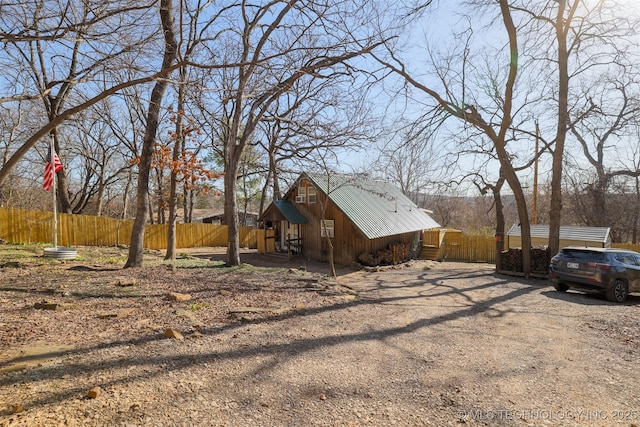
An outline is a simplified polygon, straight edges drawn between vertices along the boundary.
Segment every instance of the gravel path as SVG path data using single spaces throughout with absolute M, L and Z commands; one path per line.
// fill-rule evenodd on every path
M 633 295 L 625 305 L 614 305 L 597 295 L 555 292 L 546 282 L 496 275 L 490 265 L 416 262 L 398 268 L 344 273 L 335 280 L 313 271 L 258 269 L 247 271 L 202 267 L 169 271 L 164 266 L 132 271 L 94 267 L 89 271 L 64 265 L 27 271 L 0 269 L 0 289 L 2 340 L 0 344 L 0 426 L 90 425 L 95 426 L 277 426 L 550 425 L 640 425 L 640 396 L 637 391 L 640 332 L 640 298 Z M 71 305 L 65 310 L 37 310 L 32 307 L 44 298 Z M 169 291 L 192 296 L 182 303 L 167 298 Z M 174 327 L 185 339 L 166 338 L 163 332 Z M 136 280 L 134 287 L 117 286 L 123 275 Z M 50 354 L 30 358 L 28 352 L 47 347 Z

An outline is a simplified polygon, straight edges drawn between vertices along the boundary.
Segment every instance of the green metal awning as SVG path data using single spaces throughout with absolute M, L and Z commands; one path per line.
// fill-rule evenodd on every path
M 306 224 L 307 220 L 295 207 L 290 201 L 286 200 L 278 200 L 273 202 L 274 206 L 278 209 L 291 224 Z

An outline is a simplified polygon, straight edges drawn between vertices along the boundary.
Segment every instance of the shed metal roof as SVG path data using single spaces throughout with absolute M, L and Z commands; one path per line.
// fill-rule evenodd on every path
M 438 223 L 394 186 L 387 182 L 362 179 L 336 175 L 329 177 L 325 175 L 309 174 L 303 175 L 310 179 L 317 189 L 328 195 L 333 204 L 349 218 L 357 229 L 361 231 L 368 239 L 390 236 L 440 227 Z
M 274 206 L 280 211 L 291 224 L 306 224 L 307 220 L 295 207 L 290 201 L 286 200 L 278 200 L 273 202 Z
M 589 242 L 598 242 L 605 243 L 610 241 L 610 228 L 606 227 L 594 227 L 572 226 L 560 226 L 560 240 L 569 240 Z M 531 237 L 542 238 L 549 238 L 549 225 L 533 224 L 535 225 L 531 225 Z M 513 236 L 521 236 L 521 225 L 515 224 L 506 235 Z

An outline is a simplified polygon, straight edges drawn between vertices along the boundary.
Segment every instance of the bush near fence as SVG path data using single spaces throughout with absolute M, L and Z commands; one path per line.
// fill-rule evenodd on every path
M 106 246 L 129 245 L 134 220 L 121 220 L 110 218 L 85 215 L 75 215 L 58 213 L 57 242 L 59 246 Z M 0 238 L 11 243 L 53 243 L 53 212 L 6 208 L 0 208 Z M 224 246 L 228 246 L 228 227 L 223 225 L 196 223 L 176 224 L 176 248 Z M 148 249 L 162 250 L 167 248 L 168 224 L 149 225 L 145 226 L 144 246 Z M 240 227 L 240 243 L 242 247 L 257 248 L 257 230 L 250 227 Z

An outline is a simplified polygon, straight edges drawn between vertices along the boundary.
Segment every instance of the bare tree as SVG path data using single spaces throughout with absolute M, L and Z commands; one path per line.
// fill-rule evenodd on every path
M 188 123 L 185 123 L 185 116 L 187 97 L 187 91 L 194 86 L 189 84 L 189 66 L 185 63 L 178 69 L 177 93 L 175 119 L 175 130 L 173 140 L 173 150 L 170 180 L 170 188 L 168 200 L 169 215 L 168 222 L 168 238 L 165 259 L 174 260 L 176 256 L 176 228 L 178 213 L 178 180 L 185 177 L 181 176 L 179 164 L 184 162 L 184 155 L 186 144 L 185 140 L 188 134 L 193 131 Z M 203 29 L 199 28 L 199 19 L 209 2 L 198 1 L 193 5 L 181 1 L 180 10 L 179 47 L 185 48 L 177 53 L 183 61 L 190 61 L 197 47 L 203 42 L 202 37 Z M 188 202 L 185 196 L 185 211 L 190 213 Z M 188 193 L 185 185 L 182 192 L 186 197 Z M 187 19 L 185 27 L 183 18 Z
M 105 100 L 97 106 L 90 108 L 78 115 L 76 119 L 61 127 L 60 132 L 68 144 L 67 153 L 68 167 L 74 170 L 77 178 L 69 184 L 69 195 L 72 213 L 92 214 L 102 216 L 107 197 L 109 187 L 117 187 L 120 182 L 128 179 L 129 171 L 132 167 L 129 160 L 136 156 L 135 149 L 125 150 L 135 139 L 135 134 L 120 114 L 116 104 Z M 125 128 L 126 135 L 119 133 Z
M 366 147 L 370 148 L 371 141 L 375 138 L 374 125 L 367 102 L 365 89 L 358 84 L 351 75 L 335 75 L 330 79 L 300 79 L 294 86 L 291 91 L 276 100 L 259 125 L 261 137 L 257 142 L 268 156 L 268 169 L 262 192 L 260 214 L 268 200 L 269 189 L 274 200 L 281 198 L 281 175 L 298 177 L 300 171 L 316 166 L 332 159 L 332 165 L 337 166 L 341 154 L 358 152 Z
M 523 270 L 527 276 L 531 271 L 531 262 L 530 255 L 531 245 L 529 217 L 525 195 L 519 178 L 512 162 L 512 156 L 507 147 L 508 136 L 513 120 L 513 109 L 515 84 L 518 73 L 518 60 L 519 56 L 517 36 L 517 29 L 513 21 L 509 4 L 507 0 L 499 0 L 499 5 L 502 22 L 508 38 L 508 66 L 508 72 L 504 85 L 504 89 L 496 96 L 499 100 L 499 117 L 491 117 L 492 121 L 485 118 L 482 112 L 484 107 L 471 104 L 473 97 L 468 96 L 468 82 L 464 79 L 467 63 L 463 62 L 463 69 L 455 72 L 463 78 L 460 84 L 460 93 L 454 93 L 453 82 L 442 81 L 446 88 L 443 94 L 422 82 L 408 71 L 403 61 L 396 55 L 394 47 L 387 45 L 388 59 L 373 55 L 379 62 L 406 81 L 411 86 L 434 100 L 442 113 L 459 119 L 480 130 L 493 145 L 504 177 L 513 192 L 517 204 L 522 233 L 522 260 Z
M 496 221 L 496 227 L 495 232 L 496 244 L 495 261 L 497 270 L 502 269 L 502 263 L 501 258 L 504 247 L 505 229 L 505 217 L 503 207 L 504 207 L 501 193 L 505 178 L 501 175 L 495 183 L 486 182 L 482 176 L 478 176 L 478 180 L 474 182 L 478 189 L 480 194 L 484 195 L 490 190 L 492 194 L 494 203 L 492 207 L 495 209 Z
M 551 188 L 550 222 L 549 231 L 549 246 L 550 252 L 555 254 L 559 251 L 559 247 L 562 206 L 562 165 L 564 157 L 564 147 L 569 121 L 568 106 L 569 84 L 569 34 L 572 30 L 572 21 L 575 16 L 579 1 L 575 1 L 567 7 L 567 0 L 558 0 L 557 14 L 554 20 L 550 21 L 555 31 L 557 47 L 558 83 L 558 113 L 556 137 L 553 152 Z
M 435 170 L 437 158 L 434 145 L 435 141 L 434 135 L 437 130 L 427 127 L 416 129 L 414 135 L 414 129 L 408 129 L 399 142 L 390 141 L 382 147 L 376 167 L 384 177 L 397 184 L 403 193 L 414 200 L 418 204 L 420 204 L 419 197 L 432 189 L 437 174 Z
M 61 125 L 79 113 L 109 97 L 121 93 L 131 87 L 151 82 L 163 76 L 167 72 L 176 68 L 181 64 L 176 64 L 166 70 L 137 78 L 132 78 L 120 83 L 115 83 L 111 86 L 107 88 L 100 88 L 96 94 L 86 100 L 82 99 L 76 104 L 59 113 L 47 123 L 42 125 L 36 126 L 29 137 L 25 138 L 21 146 L 14 150 L 12 154 L 0 170 L 0 187 L 9 176 L 11 172 L 24 157 L 40 140 L 44 138 L 56 129 L 56 127 Z M 109 83 L 117 79 L 109 79 Z
M 303 79 L 329 79 L 337 73 L 355 73 L 349 61 L 370 51 L 380 43 L 379 38 L 365 35 L 361 40 L 354 40 L 355 33 L 350 33 L 349 28 L 357 19 L 352 22 L 347 17 L 362 13 L 356 3 L 314 2 L 295 0 L 291 1 L 277 1 L 261 5 L 250 4 L 243 1 L 236 7 L 231 8 L 225 18 L 231 21 L 234 31 L 226 32 L 222 38 L 231 61 L 225 62 L 237 65 L 227 67 L 219 76 L 218 85 L 223 92 L 221 108 L 217 116 L 223 118 L 219 123 L 227 128 L 221 132 L 224 158 L 224 171 L 225 215 L 228 221 L 229 241 L 227 252 L 227 265 L 240 265 L 236 191 L 240 160 L 247 145 L 252 142 L 258 125 L 275 102 L 286 93 L 292 90 L 297 82 Z
M 579 113 L 572 119 L 570 115 L 572 106 L 580 104 L 576 100 L 592 98 L 591 87 L 587 85 L 580 85 L 580 81 L 591 80 L 599 68 L 607 68 L 617 63 L 626 56 L 626 48 L 632 44 L 626 40 L 637 32 L 636 28 L 638 23 L 631 20 L 628 14 L 622 14 L 617 5 L 609 2 L 586 2 L 582 0 L 550 0 L 542 3 L 530 1 L 512 2 L 512 8 L 530 18 L 529 26 L 536 37 L 530 45 L 530 57 L 540 64 L 541 75 L 545 75 L 552 84 L 542 85 L 548 92 L 548 98 L 556 107 L 557 113 L 553 152 L 551 187 L 549 248 L 553 254 L 559 250 L 559 231 L 562 220 L 562 187 L 565 147 L 568 131 L 576 126 L 576 120 Z M 552 69 L 556 76 L 546 75 L 544 69 Z
M 600 227 L 610 225 L 611 221 L 607 207 L 608 191 L 613 180 L 617 177 L 628 177 L 635 178 L 640 176 L 640 171 L 636 164 L 624 165 L 624 144 L 615 144 L 621 140 L 634 138 L 638 114 L 640 110 L 640 93 L 637 92 L 638 82 L 621 80 L 620 76 L 610 79 L 603 76 L 592 86 L 590 96 L 579 108 L 574 109 L 574 116 L 570 124 L 570 131 L 579 143 L 583 154 L 595 173 L 595 179 L 587 187 L 591 208 L 587 211 L 590 215 L 587 225 Z M 611 166 L 606 164 L 607 160 L 615 163 Z M 600 86 L 598 93 L 594 91 Z
M 23 102 L 19 101 L 14 104 L 14 108 L 6 108 L 0 104 L 0 135 L 3 135 L 0 138 L 0 169 L 7 163 L 11 151 L 21 137 L 23 137 L 22 133 L 23 123 L 28 116 L 23 106 Z M 0 206 L 4 206 L 7 201 L 11 199 L 11 186 L 0 185 Z
M 145 134 L 139 163 L 138 184 L 136 203 L 136 216 L 132 232 L 128 259 L 124 268 L 141 267 L 143 260 L 144 238 L 144 232 L 148 207 L 148 199 L 149 173 L 161 106 L 162 99 L 167 86 L 172 66 L 176 58 L 177 52 L 177 41 L 174 28 L 173 5 L 172 0 L 160 0 L 160 15 L 165 44 L 165 49 L 163 58 L 160 78 L 155 84 L 151 94 Z
M 28 31 L 29 36 L 22 34 L 9 38 L 5 57 L 12 61 L 11 67 L 30 81 L 29 87 L 37 88 L 47 119 L 51 123 L 63 112 L 66 104 L 75 97 L 83 97 L 77 94 L 78 86 L 84 86 L 87 91 L 93 90 L 82 82 L 93 81 L 106 73 L 116 73 L 116 62 L 145 43 L 145 32 L 138 31 L 138 37 L 133 37 L 133 32 L 123 26 L 123 21 L 112 17 L 133 10 L 126 0 L 109 3 L 97 8 L 86 2 L 75 2 L 72 7 L 52 3 L 45 0 L 39 0 L 34 4 L 13 5 L 17 10 L 6 11 L 19 27 Z M 68 192 L 68 178 L 64 167 L 58 174 L 57 184 L 61 212 L 72 213 L 72 207 Z M 63 157 L 58 129 L 54 125 L 49 132 L 53 138 L 56 151 Z M 19 8 L 30 8 L 28 12 Z

